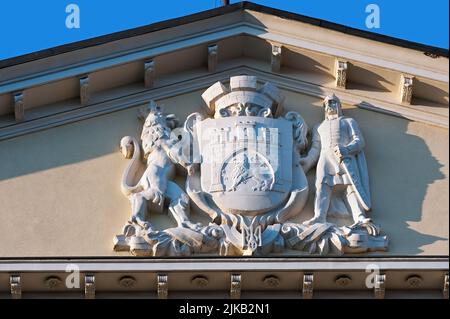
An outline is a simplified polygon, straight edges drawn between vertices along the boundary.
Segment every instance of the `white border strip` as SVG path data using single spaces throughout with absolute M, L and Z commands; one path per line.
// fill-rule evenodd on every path
M 57 262 L 55 261 L 20 261 L 0 261 L 0 272 L 65 272 L 67 266 L 71 264 L 77 264 L 82 272 L 157 272 L 161 271 L 170 272 L 183 272 L 190 271 L 199 272 L 260 271 L 335 271 L 339 270 L 356 271 L 365 271 L 369 265 L 375 265 L 384 270 L 413 270 L 436 271 L 448 271 L 449 267 L 449 263 L 448 259 L 438 260 L 402 260 L 392 261 L 381 258 L 362 261 L 354 260 L 347 260 L 343 261 L 335 260 L 331 260 L 321 261 L 316 259 L 312 260 L 292 260 L 280 258 L 273 258 L 273 260 L 255 261 L 247 259 L 239 260 L 219 260 L 215 259 L 207 260 L 185 260 L 181 259 L 173 260 L 145 260 L 103 261 L 69 260 Z

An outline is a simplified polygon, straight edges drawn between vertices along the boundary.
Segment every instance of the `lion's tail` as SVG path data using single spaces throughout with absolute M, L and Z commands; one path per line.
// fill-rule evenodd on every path
M 139 163 L 141 154 L 140 146 L 136 138 L 130 136 L 126 136 L 121 139 L 120 144 L 120 149 L 125 158 L 131 159 L 124 172 L 122 176 L 121 187 L 121 191 L 126 197 L 135 192 L 140 188 L 140 184 L 131 185 L 133 179 L 139 167 Z

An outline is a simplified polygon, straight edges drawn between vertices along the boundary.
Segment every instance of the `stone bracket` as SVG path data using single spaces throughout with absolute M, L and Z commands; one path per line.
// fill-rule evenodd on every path
M 241 274 L 232 274 L 231 277 L 230 296 L 231 299 L 240 299 L 241 297 Z
M 14 299 L 20 299 L 22 298 L 22 294 L 21 277 L 20 275 L 14 274 L 15 275 L 10 275 L 10 286 L 11 298 Z
M 79 93 L 80 99 L 80 103 L 82 106 L 86 106 L 89 102 L 90 98 L 89 81 L 89 76 L 84 76 L 79 78 L 80 91 Z
M 95 297 L 95 292 L 96 288 L 95 283 L 95 275 L 91 274 L 86 274 L 85 277 L 85 298 L 88 299 L 94 299 Z
M 339 59 L 336 59 L 335 72 L 335 83 L 336 87 L 345 89 L 347 84 L 347 73 L 348 65 L 347 61 Z
M 168 275 L 164 274 L 158 274 L 157 277 L 157 293 L 158 299 L 167 299 L 168 297 Z
M 400 91 L 400 102 L 403 103 L 407 104 L 411 104 L 413 93 L 413 89 L 414 77 L 412 76 L 402 74 L 401 76 Z
M 313 297 L 313 293 L 314 277 L 313 273 L 305 273 L 303 276 L 302 292 L 303 298 L 304 299 L 312 299 Z
M 152 88 L 154 84 L 155 74 L 155 64 L 154 60 L 149 60 L 145 62 L 144 63 L 144 85 L 146 89 Z
M 24 92 L 18 92 L 13 95 L 14 111 L 16 123 L 24 120 L 25 107 L 24 98 Z
M 272 44 L 271 57 L 271 70 L 272 72 L 279 73 L 281 70 L 282 50 L 282 46 L 278 44 Z
M 446 299 L 449 299 L 449 275 L 448 273 L 444 275 L 443 293 L 443 297 Z
M 375 299 L 384 299 L 385 297 L 385 289 L 386 275 L 382 273 L 375 275 L 374 288 L 374 295 Z
M 150 90 L 143 90 L 138 93 L 124 96 L 119 99 L 112 99 L 99 100 L 95 108 L 79 108 L 66 112 L 40 117 L 19 125 L 11 125 L 0 129 L 0 140 L 3 140 L 55 127 L 64 124 L 73 123 L 82 119 L 87 119 L 117 111 L 139 106 L 152 99 L 162 99 L 173 96 L 173 92 L 179 92 L 176 94 L 183 94 L 197 90 L 201 90 L 214 82 L 220 81 L 224 77 L 231 76 L 238 73 L 243 74 L 256 74 L 261 81 L 269 81 L 276 83 L 278 87 L 284 90 L 294 90 L 300 93 L 305 93 L 317 98 L 323 98 L 324 93 L 329 94 L 332 90 L 320 88 L 315 85 L 300 81 L 289 79 L 276 73 L 265 73 L 253 68 L 241 66 L 235 66 L 229 70 L 218 73 L 209 74 L 198 78 L 194 78 L 178 83 L 171 83 L 166 86 Z M 343 98 L 340 99 L 345 104 L 358 105 L 359 108 L 395 117 L 401 117 L 407 120 L 412 120 L 421 123 L 430 124 L 442 128 L 448 129 L 449 125 L 448 117 L 429 113 L 425 113 L 409 107 L 400 107 L 397 101 L 379 103 L 372 98 L 364 97 L 354 92 L 350 93 L 342 91 Z M 11 96 L 11 110 L 13 102 Z
M 218 64 L 218 46 L 219 45 L 216 44 L 208 46 L 208 70 L 210 73 L 215 72 L 216 69 Z

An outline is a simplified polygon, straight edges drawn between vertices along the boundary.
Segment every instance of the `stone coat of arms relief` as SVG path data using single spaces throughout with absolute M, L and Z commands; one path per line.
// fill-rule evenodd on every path
M 189 114 L 181 128 L 174 114 L 166 115 L 153 100 L 140 115 L 144 122 L 140 141 L 127 135 L 120 142 L 121 153 L 130 160 L 123 174 L 121 191 L 130 200 L 131 214 L 120 235 L 114 236 L 115 251 L 129 251 L 136 256 L 188 256 L 194 254 L 216 254 L 224 256 L 259 256 L 291 250 L 298 250 L 305 254 L 338 255 L 387 249 L 388 239 L 366 214 L 371 208 L 368 171 L 364 154 L 364 139 L 356 121 L 343 115 L 339 99 L 334 94 L 324 99 L 324 121 L 310 129 L 298 112 L 282 112 L 283 98 L 280 91 L 269 82 L 260 87 L 255 76 L 231 76 L 229 89 L 218 81 L 201 95 L 209 110 L 208 117 L 198 113 Z M 165 229 L 154 229 L 149 212 L 169 213 L 177 223 L 176 227 Z M 302 223 L 292 222 L 293 218 L 300 216 L 311 190 L 315 190 L 314 217 Z M 191 222 L 190 209 L 193 205 L 211 219 L 208 225 Z M 177 167 L 186 171 L 184 187 L 174 182 Z M 315 188 L 310 188 L 305 174 L 316 166 Z M 136 176 L 143 164 L 145 169 L 141 176 Z

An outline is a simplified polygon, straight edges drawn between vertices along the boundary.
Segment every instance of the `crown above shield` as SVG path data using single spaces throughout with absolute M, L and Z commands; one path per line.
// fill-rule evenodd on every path
M 257 106 L 264 109 L 269 108 L 276 117 L 282 113 L 282 106 L 284 98 L 278 88 L 272 84 L 267 82 L 259 87 L 256 76 L 239 75 L 230 78 L 230 84 L 229 88 L 224 85 L 219 81 L 208 88 L 202 95 L 202 97 L 208 107 L 210 114 L 216 117 L 220 114 L 220 110 L 239 104 Z

